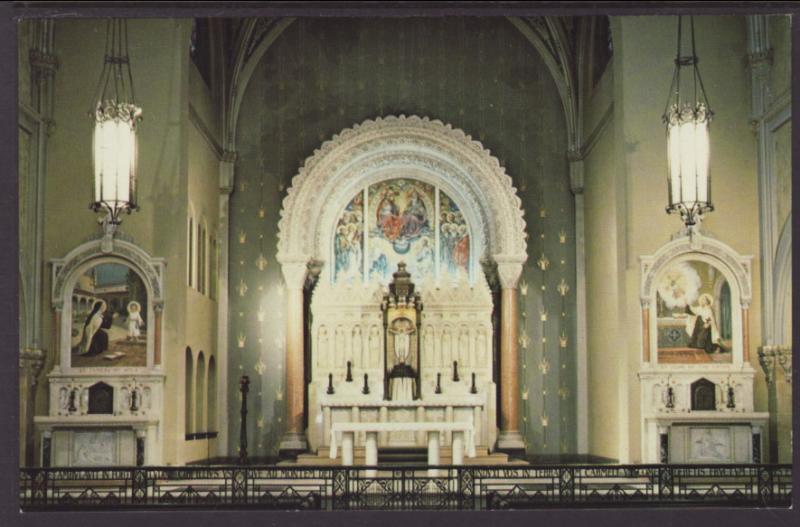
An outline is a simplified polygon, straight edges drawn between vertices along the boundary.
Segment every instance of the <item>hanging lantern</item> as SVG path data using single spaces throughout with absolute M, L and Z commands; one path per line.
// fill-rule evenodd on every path
M 709 165 L 710 152 L 709 143 L 709 124 L 713 115 L 709 105 L 698 67 L 699 60 L 696 54 L 693 18 L 690 17 L 691 39 L 691 55 L 685 56 L 681 55 L 682 37 L 682 17 L 678 17 L 678 39 L 674 73 L 670 90 L 670 94 L 663 116 L 663 121 L 666 126 L 668 163 L 668 205 L 666 209 L 668 213 L 679 212 L 686 226 L 694 226 L 705 212 L 712 211 Z M 682 69 L 691 70 L 689 75 L 681 75 Z M 686 83 L 682 92 L 682 82 Z
M 136 197 L 137 141 L 137 128 L 142 116 L 142 109 L 135 104 L 133 82 L 128 53 L 128 37 L 126 20 L 112 19 L 107 24 L 104 63 L 91 113 L 94 120 L 93 149 L 94 183 L 94 199 L 90 207 L 95 212 L 105 209 L 109 224 L 117 225 L 121 222 L 120 213 L 129 213 L 138 209 Z

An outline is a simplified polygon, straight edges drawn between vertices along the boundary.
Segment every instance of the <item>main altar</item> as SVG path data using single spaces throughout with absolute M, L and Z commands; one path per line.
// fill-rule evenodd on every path
M 425 448 L 428 443 L 426 432 L 434 422 L 465 424 L 471 435 L 465 442 L 487 452 L 496 442 L 496 386 L 492 374 L 492 299 L 490 289 L 482 276 L 473 283 L 445 284 L 425 283 L 418 288 L 402 261 L 388 286 L 320 282 L 313 294 L 311 308 L 313 313 L 308 437 L 312 452 L 331 447 L 331 429 L 343 423 L 388 423 L 409 425 L 388 427 L 377 434 L 377 447 L 387 449 Z M 452 426 L 444 426 L 441 440 L 441 446 L 453 446 Z M 355 447 L 365 446 L 367 431 L 355 432 Z

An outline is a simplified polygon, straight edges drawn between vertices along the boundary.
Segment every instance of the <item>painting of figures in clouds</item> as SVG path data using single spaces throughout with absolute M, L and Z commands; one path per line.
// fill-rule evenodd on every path
M 423 182 L 407 179 L 393 179 L 373 185 L 369 188 L 368 199 L 370 212 L 368 216 L 369 240 L 369 277 L 385 283 L 389 281 L 399 262 L 405 262 L 413 280 L 420 281 L 434 273 L 435 259 L 435 251 L 433 223 L 435 216 L 435 202 L 434 187 Z
M 731 289 L 723 274 L 713 266 L 705 262 L 693 261 L 676 262 L 666 270 L 659 280 L 657 294 L 658 359 L 660 363 L 730 363 L 732 359 Z

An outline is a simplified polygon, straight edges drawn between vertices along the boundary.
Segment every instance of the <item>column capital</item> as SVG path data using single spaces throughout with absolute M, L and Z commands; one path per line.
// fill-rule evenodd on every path
M 503 289 L 516 289 L 522 270 L 522 266 L 527 258 L 511 255 L 495 255 L 493 258 L 496 264 L 497 271 L 500 282 Z
M 758 349 L 758 355 L 759 363 L 764 373 L 767 384 L 772 384 L 775 378 L 774 374 L 775 372 L 776 354 L 774 348 L 771 346 L 763 346 Z
M 579 149 L 572 149 L 568 152 L 570 189 L 573 194 L 582 194 L 584 190 L 584 153 Z
M 238 155 L 235 151 L 226 150 L 221 153 L 219 164 L 219 182 L 220 192 L 223 194 L 229 194 L 233 191 L 234 179 L 234 171 L 235 165 Z
M 46 354 L 43 350 L 37 349 L 25 348 L 20 350 L 19 359 L 19 368 L 24 371 L 20 374 L 26 373 L 30 375 L 30 379 L 33 385 L 36 385 L 39 376 L 45 364 L 45 358 Z
M 296 255 L 294 256 L 284 256 L 278 255 L 277 259 L 281 265 L 282 272 L 287 289 L 303 289 L 308 271 L 308 258 Z
M 56 55 L 37 49 L 31 49 L 29 53 L 29 61 L 34 73 L 34 78 L 39 82 L 45 78 L 53 76 L 58 69 L 59 65 L 59 61 Z

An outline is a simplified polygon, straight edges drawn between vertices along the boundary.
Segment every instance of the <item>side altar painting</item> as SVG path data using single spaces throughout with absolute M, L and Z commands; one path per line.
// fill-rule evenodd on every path
M 675 263 L 667 268 L 657 282 L 657 303 L 658 363 L 685 363 L 689 364 L 712 363 L 732 363 L 732 330 L 731 289 L 723 274 L 713 266 L 705 262 L 692 260 Z
M 391 280 L 392 274 L 400 262 L 404 262 L 413 280 L 419 282 L 429 279 L 439 279 L 457 282 L 469 278 L 471 260 L 469 227 L 460 209 L 452 199 L 438 188 L 420 181 L 409 179 L 392 179 L 377 183 L 357 193 L 347 205 L 337 221 L 333 238 L 334 281 L 376 281 L 386 284 Z
M 92 267 L 79 277 L 72 294 L 71 367 L 145 367 L 147 362 L 147 294 L 145 286 L 138 274 L 125 265 L 117 263 L 102 263 Z

